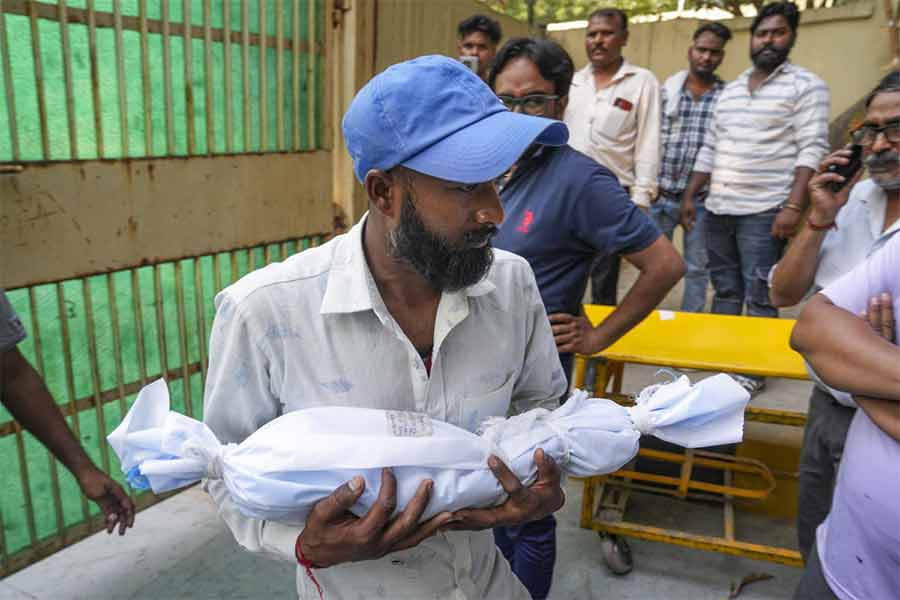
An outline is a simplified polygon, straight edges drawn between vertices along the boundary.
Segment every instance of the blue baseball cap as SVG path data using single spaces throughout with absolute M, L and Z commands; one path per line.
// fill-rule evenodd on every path
M 510 112 L 486 84 L 459 61 L 443 56 L 425 56 L 391 66 L 369 81 L 356 95 L 343 119 L 343 132 L 357 179 L 362 183 L 370 169 L 386 170 L 401 165 L 418 172 L 449 181 L 472 184 L 493 180 L 506 172 L 532 143 L 559 146 L 568 142 L 568 128 L 560 121 Z

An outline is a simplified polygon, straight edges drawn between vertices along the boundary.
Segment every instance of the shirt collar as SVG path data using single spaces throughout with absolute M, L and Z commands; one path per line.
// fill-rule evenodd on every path
M 791 73 L 795 67 L 789 60 L 785 60 L 782 64 L 775 68 L 766 78 L 761 85 L 761 86 L 777 77 L 783 73 Z M 742 81 L 748 81 L 754 69 L 753 65 L 751 66 L 741 73 L 738 79 Z
M 355 224 L 337 246 L 327 281 L 325 293 L 320 308 L 320 314 L 351 313 L 369 310 L 385 306 L 368 265 L 363 248 L 363 232 L 368 212 Z M 495 284 L 486 277 L 473 285 L 455 292 L 445 292 L 441 295 L 454 303 L 467 297 L 478 297 L 496 290 Z
M 630 63 L 623 56 L 623 61 L 620 67 L 610 81 L 610 84 L 616 83 L 628 76 L 638 73 L 638 68 Z M 589 62 L 585 67 L 576 73 L 575 78 L 576 83 L 594 85 L 593 78 L 593 65 Z

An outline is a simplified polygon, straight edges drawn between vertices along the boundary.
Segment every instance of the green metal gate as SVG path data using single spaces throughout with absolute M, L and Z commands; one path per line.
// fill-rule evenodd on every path
M 144 384 L 161 376 L 167 378 L 176 410 L 201 417 L 207 338 L 213 317 L 213 294 L 249 271 L 320 243 L 332 228 L 330 127 L 328 111 L 330 29 L 323 0 L 62 0 L 56 1 L 0 0 L 0 279 L 30 335 L 19 347 L 44 378 L 73 430 L 96 463 L 122 482 L 119 467 L 105 440 Z M 102 528 L 97 509 L 82 497 L 73 478 L 0 407 L 0 577 Z M 158 500 L 148 493 L 135 497 L 141 507 Z

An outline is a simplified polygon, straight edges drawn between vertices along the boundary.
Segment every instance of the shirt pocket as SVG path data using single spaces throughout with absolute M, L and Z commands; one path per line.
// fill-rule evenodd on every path
M 510 407 L 512 390 L 515 382 L 515 371 L 502 378 L 502 384 L 493 389 L 487 387 L 492 391 L 467 393 L 459 401 L 460 411 L 458 422 L 465 429 L 472 432 L 476 432 L 483 421 L 490 417 L 506 417 Z
M 598 104 L 592 118 L 590 129 L 591 140 L 594 144 L 603 146 L 607 145 L 608 141 L 617 139 L 625 127 L 631 113 L 634 109 L 627 111 L 611 104 Z

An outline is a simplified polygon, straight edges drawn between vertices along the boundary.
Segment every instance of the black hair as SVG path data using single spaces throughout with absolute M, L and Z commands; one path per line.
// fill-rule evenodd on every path
M 502 37 L 502 31 L 499 22 L 484 15 L 480 14 L 476 14 L 460 22 L 458 26 L 458 34 L 460 38 L 464 38 L 470 34 L 476 32 L 483 32 L 495 44 L 499 43 Z
M 703 33 L 711 33 L 722 39 L 726 44 L 732 37 L 732 32 L 726 25 L 716 22 L 711 23 L 706 23 L 700 26 L 693 34 L 693 40 L 696 41 Z
M 562 96 L 567 94 L 572 81 L 575 69 L 573 61 L 565 49 L 556 42 L 548 38 L 531 38 L 522 37 L 509 39 L 496 55 L 488 77 L 488 84 L 493 89 L 497 76 L 511 60 L 522 57 L 529 59 L 537 68 L 543 78 L 554 83 L 555 94 Z
M 881 93 L 896 92 L 900 92 L 900 70 L 894 70 L 884 77 L 870 93 L 866 98 L 865 103 L 865 109 L 867 110 L 876 96 Z
M 797 5 L 792 2 L 784 1 L 773 2 L 762 7 L 753 21 L 750 30 L 752 35 L 764 19 L 776 15 L 780 15 L 785 18 L 792 31 L 796 34 L 800 18 L 800 14 Z
M 609 7 L 605 7 L 594 10 L 588 17 L 588 21 L 589 21 L 595 18 L 605 18 L 614 17 L 618 19 L 623 33 L 628 31 L 628 17 L 625 11 L 618 8 Z

